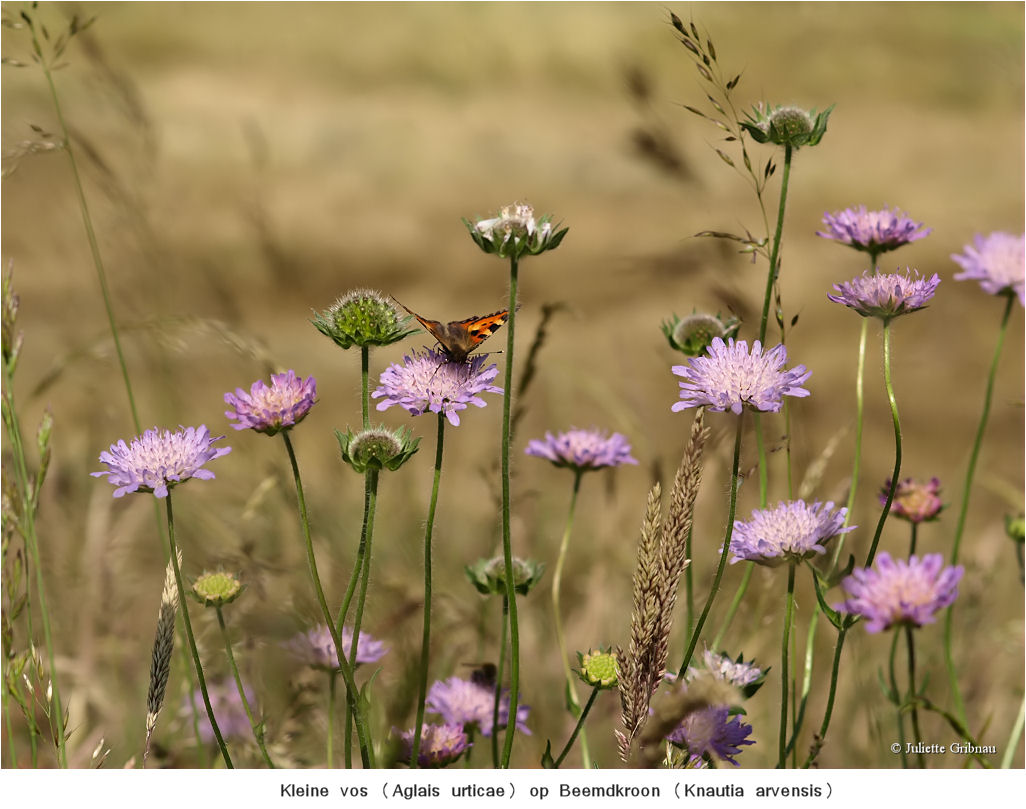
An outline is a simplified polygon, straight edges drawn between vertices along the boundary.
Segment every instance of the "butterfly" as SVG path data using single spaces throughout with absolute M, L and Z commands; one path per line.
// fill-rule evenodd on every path
M 411 315 L 436 339 L 449 362 L 456 364 L 464 364 L 470 353 L 505 324 L 509 316 L 509 310 L 504 310 L 483 316 L 475 316 L 462 320 L 445 323 L 425 318 L 414 312 L 393 297 L 392 299 Z

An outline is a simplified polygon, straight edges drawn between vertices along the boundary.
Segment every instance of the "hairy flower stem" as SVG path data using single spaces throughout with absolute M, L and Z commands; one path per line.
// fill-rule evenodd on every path
M 583 472 L 579 469 L 575 469 L 573 486 L 566 524 L 559 551 L 553 577 L 551 595 L 555 626 L 566 685 L 566 696 L 568 707 L 575 718 L 580 718 L 581 712 L 580 702 L 577 695 L 562 623 L 560 604 L 560 590 L 563 570 L 573 524 L 575 509 Z M 581 734 L 582 768 L 590 769 L 590 759 L 586 737 L 582 730 Z
M 516 720 L 519 695 L 520 655 L 518 616 L 513 565 L 511 534 L 510 493 L 510 423 L 518 274 L 518 263 L 515 255 L 510 258 L 509 320 L 506 327 L 507 337 L 501 456 L 502 512 L 502 530 L 506 591 L 510 636 L 510 698 L 509 717 L 500 764 L 502 768 L 508 769 L 516 730 Z
M 258 723 L 255 719 L 248 701 L 237 665 L 233 654 L 231 642 L 224 617 L 222 608 L 218 605 L 215 609 L 225 646 L 226 656 L 236 684 L 239 696 L 253 732 L 258 746 L 266 764 L 271 768 L 275 768 L 265 746 L 262 722 Z
M 951 552 L 951 565 L 956 565 L 958 561 L 960 546 L 965 527 L 973 481 L 991 406 L 997 371 L 1009 320 L 1016 297 L 1012 294 L 1007 294 L 1005 307 L 1000 326 L 997 341 L 989 370 L 980 420 L 978 424 L 963 486 L 960 510 Z M 947 608 L 945 616 L 944 639 L 945 661 L 956 714 L 963 725 L 967 725 L 965 708 L 959 684 L 953 653 L 952 636 L 954 603 Z
M 900 756 L 903 769 L 908 769 L 908 764 L 906 749 L 906 740 L 904 718 L 902 707 L 902 700 L 899 694 L 895 664 L 900 634 L 896 630 L 893 635 L 888 661 L 888 673 L 891 698 L 897 709 L 896 719 L 897 725 L 898 743 L 900 747 Z
M 507 647 L 508 613 L 508 598 L 504 595 L 502 601 L 502 619 L 500 633 L 499 656 L 493 706 L 493 716 L 491 741 L 493 769 L 498 769 L 500 760 L 499 737 L 498 733 L 502 687 L 505 675 L 506 652 Z
M 32 479 L 28 472 L 20 421 L 15 407 L 11 366 L 3 361 L 3 419 L 15 462 L 16 490 L 21 502 L 19 526 L 34 568 L 38 601 L 49 665 L 53 704 L 52 717 L 58 765 L 65 769 L 68 765 L 67 760 L 64 710 L 60 695 L 54 645 L 44 584 L 35 519 L 36 506 Z M 31 638 L 31 607 L 27 613 Z M 35 763 L 35 738 L 33 734 L 33 763 Z M 29 595 L 26 586 L 26 604 Z
M 731 478 L 726 534 L 721 550 L 721 556 L 715 577 L 702 612 L 696 625 L 678 672 L 678 678 L 683 678 L 690 663 L 713 602 L 717 593 L 730 551 L 730 544 L 734 525 L 739 477 L 740 456 L 743 421 L 743 412 L 737 418 Z
M 883 329 L 883 354 L 885 381 L 885 385 L 891 412 L 895 441 L 895 460 L 891 478 L 891 484 L 888 491 L 864 567 L 871 567 L 879 543 L 884 525 L 889 515 L 895 492 L 899 483 L 902 455 L 902 438 L 898 410 L 891 375 L 891 346 L 890 323 L 885 321 Z
M 200 690 L 211 726 L 227 768 L 234 769 L 233 764 L 220 731 L 210 702 L 205 680 L 189 617 L 187 601 L 184 597 L 181 601 L 181 612 L 183 619 L 188 643 L 194 664 Z M 180 568 L 174 530 L 174 523 L 172 505 L 172 494 L 170 489 L 165 499 L 166 513 L 171 559 L 174 571 L 177 590 L 181 594 L 186 592 L 184 588 Z
M 911 706 L 911 721 L 913 732 L 913 736 L 917 746 L 917 751 L 921 751 L 922 736 L 920 728 L 918 710 L 918 697 L 916 683 L 916 672 L 913 627 L 906 624 L 904 631 L 907 646 L 908 662 L 908 694 L 907 699 Z M 923 752 L 917 752 L 918 768 L 925 769 L 925 758 Z
M 583 727 L 587 717 L 602 687 L 594 687 L 590 696 L 584 707 L 580 712 L 580 715 L 573 731 L 566 744 L 558 757 L 553 764 L 553 769 L 558 769 L 565 759 L 573 745 L 576 738 L 580 735 L 583 743 Z
M 304 536 L 309 570 L 319 606 L 335 646 L 338 663 L 347 691 L 346 697 L 354 716 L 363 767 L 371 769 L 374 765 L 374 757 L 360 694 L 356 686 L 352 667 L 346 657 L 339 632 L 334 623 L 325 598 L 316 563 L 303 488 L 297 462 L 288 431 L 281 433 L 287 450 L 295 481 L 301 525 Z
M 777 768 L 784 768 L 786 763 L 787 745 L 787 713 L 790 682 L 789 671 L 789 656 L 791 633 L 791 628 L 794 618 L 795 561 L 791 561 L 788 565 L 788 581 L 781 649 L 781 706 Z
M 430 641 L 432 581 L 432 536 L 437 504 L 443 456 L 445 415 L 440 412 L 437 416 L 437 431 L 435 465 L 432 490 L 425 531 L 424 546 L 424 595 L 421 657 L 418 684 L 417 708 L 409 767 L 413 769 L 417 768 L 420 748 L 426 696 L 430 653 Z M 493 734 L 497 731 L 493 725 Z
M 369 347 L 364 344 L 361 348 L 361 405 L 363 430 L 369 430 Z

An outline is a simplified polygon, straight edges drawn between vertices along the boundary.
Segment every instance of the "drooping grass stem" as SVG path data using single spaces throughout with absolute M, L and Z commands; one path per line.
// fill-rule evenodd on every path
M 436 511 L 442 465 L 444 442 L 445 415 L 439 412 L 437 418 L 436 456 L 431 497 L 425 530 L 424 547 L 424 596 L 421 653 L 418 682 L 417 708 L 409 767 L 414 770 L 417 766 L 422 734 L 430 657 L 431 604 L 432 590 L 432 537 Z

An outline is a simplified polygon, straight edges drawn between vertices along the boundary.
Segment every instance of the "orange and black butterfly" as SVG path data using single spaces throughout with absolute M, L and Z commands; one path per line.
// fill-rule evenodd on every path
M 474 316 L 463 320 L 446 323 L 428 319 L 417 314 L 393 297 L 396 302 L 419 322 L 438 342 L 448 361 L 457 364 L 465 363 L 470 353 L 505 324 L 509 316 L 509 309 L 482 316 Z

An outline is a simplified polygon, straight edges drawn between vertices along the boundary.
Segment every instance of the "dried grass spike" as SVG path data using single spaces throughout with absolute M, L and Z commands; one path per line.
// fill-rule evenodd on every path
M 166 570 L 165 580 L 162 592 L 151 659 L 150 680 L 147 699 L 146 737 L 143 759 L 144 767 L 149 751 L 150 739 L 163 704 L 170 671 L 172 653 L 174 648 L 176 616 L 179 603 L 179 595 L 176 584 L 173 566 L 169 560 Z M 182 562 L 181 551 L 177 552 L 179 567 Z

